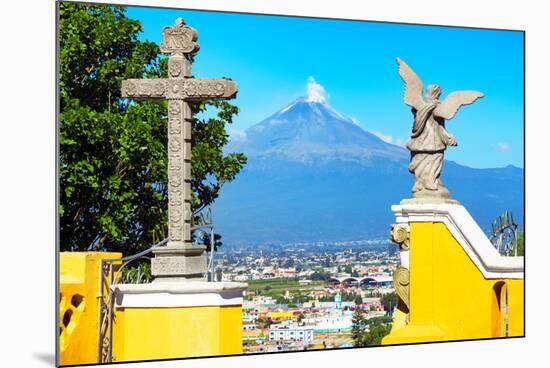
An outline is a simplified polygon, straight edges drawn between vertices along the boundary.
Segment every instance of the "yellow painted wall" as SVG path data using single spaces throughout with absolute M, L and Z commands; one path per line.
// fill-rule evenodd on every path
M 508 295 L 508 336 L 522 336 L 524 332 L 524 308 L 524 279 L 486 279 L 443 223 L 422 222 L 410 224 L 410 309 L 409 324 L 394 323 L 391 333 L 383 339 L 383 344 L 394 344 L 416 342 L 502 337 L 502 318 L 498 302 L 501 290 L 500 286 L 505 284 Z
M 153 359 L 163 359 L 236 354 L 242 354 L 242 308 L 240 304 L 236 306 L 210 306 L 167 308 L 117 308 L 113 340 L 113 362 Z
M 293 316 L 293 312 L 291 311 L 274 311 L 270 312 L 270 317 L 274 319 L 291 319 Z
M 98 304 L 97 297 L 99 281 L 99 269 L 100 259 L 114 259 L 122 257 L 122 253 L 92 252 L 60 252 L 60 327 L 59 336 L 60 354 L 60 365 L 97 363 L 97 334 Z
M 166 308 L 123 308 L 115 309 L 113 332 L 113 361 L 123 361 L 180 358 L 187 357 L 238 354 L 242 353 L 242 305 L 234 306 L 209 306 Z M 60 259 L 60 365 L 92 364 L 97 362 L 98 301 L 99 269 L 100 259 L 114 259 L 122 257 L 122 253 L 90 252 L 61 252 Z

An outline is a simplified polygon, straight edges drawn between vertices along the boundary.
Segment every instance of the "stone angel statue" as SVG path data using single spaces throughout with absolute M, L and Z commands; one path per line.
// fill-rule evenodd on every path
M 397 57 L 398 72 L 405 84 L 404 102 L 412 108 L 414 119 L 412 131 L 407 147 L 411 153 L 411 160 L 408 168 L 415 178 L 412 194 L 412 198 L 432 198 L 451 199 L 450 193 L 441 181 L 440 177 L 444 158 L 444 152 L 447 146 L 457 146 L 457 140 L 445 128 L 445 121 L 453 118 L 461 106 L 473 103 L 484 95 L 480 92 L 474 91 L 458 91 L 450 93 L 444 101 L 439 100 L 442 90 L 437 84 L 428 85 L 426 95 L 422 96 L 424 88 L 422 81 L 406 63 Z

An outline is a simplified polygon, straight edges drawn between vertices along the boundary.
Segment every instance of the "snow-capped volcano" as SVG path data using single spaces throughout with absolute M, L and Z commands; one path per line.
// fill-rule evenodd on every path
M 244 137 L 231 143 L 229 150 L 243 152 L 250 157 L 282 157 L 295 161 L 307 161 L 313 159 L 318 160 L 320 155 L 324 161 L 336 159 L 348 161 L 359 161 L 375 157 L 381 157 L 393 159 L 400 159 L 408 157 L 407 151 L 402 147 L 384 142 L 377 136 L 363 129 L 350 118 L 338 112 L 326 101 L 324 90 L 321 86 L 310 80 L 307 90 L 308 95 L 297 99 L 257 124 L 252 126 L 246 130 Z
M 233 182 L 225 184 L 214 206 L 216 228 L 230 247 L 236 244 L 271 244 L 289 242 L 307 242 L 375 239 L 387 239 L 388 226 L 395 220 L 390 207 L 410 195 L 414 177 L 408 172 L 409 154 L 405 148 L 385 142 L 330 106 L 325 89 L 311 78 L 306 86 L 306 96 L 297 99 L 236 137 L 227 148 L 227 152 L 244 152 L 249 161 Z M 443 179 L 454 197 L 467 207 L 482 228 L 489 228 L 494 218 L 505 210 L 511 210 L 520 216 L 523 212 L 523 170 L 512 167 L 497 169 L 474 169 L 446 161 L 443 170 Z

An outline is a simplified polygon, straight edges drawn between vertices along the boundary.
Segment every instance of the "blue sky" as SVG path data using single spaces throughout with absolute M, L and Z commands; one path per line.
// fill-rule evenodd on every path
M 126 16 L 141 20 L 144 30 L 140 38 L 160 43 L 162 27 L 173 24 L 179 16 L 198 31 L 201 48 L 193 66 L 193 72 L 196 77 L 229 77 L 237 82 L 240 91 L 234 102 L 242 111 L 229 129 L 237 133 L 262 120 L 300 96 L 304 96 L 308 78 L 313 77 L 326 91 L 328 103 L 341 113 L 355 119 L 359 125 L 393 143 L 402 144 L 407 140 L 412 124 L 412 114 L 403 101 L 403 83 L 397 73 L 396 57 L 400 57 L 414 69 L 426 86 L 437 82 L 443 89 L 442 99 L 450 92 L 457 90 L 479 90 L 486 96 L 474 104 L 462 108 L 454 119 L 446 123 L 446 127 L 457 139 L 460 147 L 447 149 L 446 158 L 471 167 L 501 167 L 511 164 L 523 168 L 523 32 L 479 30 L 456 28 L 270 16 L 130 7 Z

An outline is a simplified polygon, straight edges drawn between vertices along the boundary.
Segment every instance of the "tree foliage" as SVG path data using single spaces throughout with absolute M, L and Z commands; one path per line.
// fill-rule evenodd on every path
M 362 342 L 364 346 L 376 346 L 381 345 L 383 337 L 389 334 L 391 330 L 391 323 L 392 319 L 388 317 L 375 317 L 368 320 L 368 332 L 365 333 Z
M 114 250 L 130 253 L 165 238 L 167 231 L 167 158 L 166 101 L 129 102 L 120 95 L 121 80 L 129 78 L 149 78 L 166 77 L 167 59 L 159 54 L 159 47 L 152 42 L 138 40 L 138 35 L 142 30 L 140 22 L 125 17 L 125 7 L 68 3 L 60 3 L 59 39 L 60 43 L 59 59 L 60 115 L 59 137 L 60 223 L 62 250 Z M 234 179 L 246 162 L 246 157 L 238 153 L 224 155 L 222 148 L 229 141 L 224 124 L 231 124 L 239 109 L 227 102 L 206 101 L 192 105 L 195 116 L 193 127 L 192 167 L 193 211 L 198 212 L 216 199 L 223 184 Z
M 366 329 L 367 322 L 366 318 L 365 313 L 362 309 L 355 309 L 352 319 L 352 337 L 355 347 L 360 347 L 364 346 L 363 344 L 363 340 Z
M 326 281 L 330 279 L 330 273 L 321 271 L 315 271 L 314 273 L 310 275 L 310 279 L 314 281 Z
M 397 293 L 394 291 L 391 292 L 383 295 L 380 302 L 383 306 L 385 311 L 389 314 L 391 315 L 391 314 L 393 310 L 397 305 L 398 301 Z
M 376 346 L 381 345 L 383 337 L 390 333 L 392 319 L 389 317 L 375 317 L 368 319 L 366 317 L 366 312 L 360 309 L 356 309 L 352 319 L 352 337 L 355 347 Z
M 524 256 L 525 254 L 525 236 L 523 231 L 520 231 L 518 234 L 517 245 L 517 256 Z

